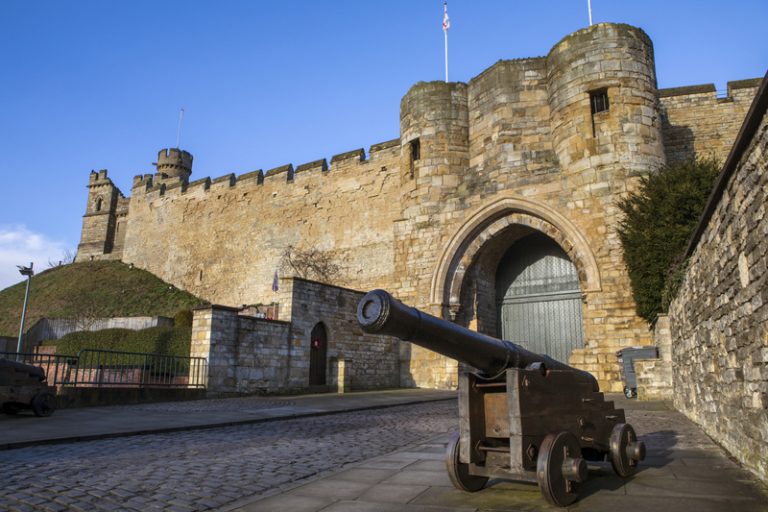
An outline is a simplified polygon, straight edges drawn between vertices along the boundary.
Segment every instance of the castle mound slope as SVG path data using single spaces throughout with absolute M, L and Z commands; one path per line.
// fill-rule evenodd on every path
M 151 273 L 116 261 L 97 261 L 70 264 L 46 270 L 32 277 L 25 330 L 42 317 L 55 318 L 94 318 L 118 316 L 172 316 L 180 310 L 190 308 L 204 301 L 193 295 L 168 284 Z M 0 291 L 0 335 L 17 337 L 26 281 L 17 284 Z

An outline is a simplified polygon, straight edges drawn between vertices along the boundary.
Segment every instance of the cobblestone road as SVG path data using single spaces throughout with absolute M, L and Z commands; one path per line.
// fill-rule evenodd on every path
M 452 400 L 292 420 L 284 420 L 236 427 L 26 448 L 0 452 L 0 510 L 18 511 L 37 510 L 63 511 L 68 510 L 99 511 L 103 510 L 174 511 L 207 510 L 250 496 L 281 488 L 299 480 L 340 468 L 345 465 L 386 453 L 455 428 L 457 420 L 456 403 Z

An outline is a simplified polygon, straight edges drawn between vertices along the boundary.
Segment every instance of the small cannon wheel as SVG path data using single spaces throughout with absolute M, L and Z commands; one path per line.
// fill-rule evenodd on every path
M 48 417 L 56 410 L 56 400 L 54 395 L 49 392 L 41 392 L 34 396 L 31 401 L 31 408 L 36 417 Z
M 586 462 L 581 456 L 581 450 L 577 439 L 571 432 L 564 432 L 548 434 L 540 446 L 537 462 L 537 477 L 541 492 L 547 501 L 556 506 L 564 507 L 574 502 L 578 496 L 578 483 L 585 481 L 587 477 L 587 467 Z
M 469 492 L 475 492 L 481 490 L 487 483 L 488 477 L 473 475 L 469 474 L 469 465 L 465 463 L 460 462 L 459 455 L 460 434 L 456 431 L 451 437 L 447 446 L 446 459 L 446 465 L 449 477 L 455 488 Z
M 629 477 L 635 473 L 639 462 L 644 460 L 646 451 L 644 442 L 638 440 L 635 432 L 631 425 L 621 423 L 614 426 L 610 439 L 610 455 L 613 468 L 617 475 L 624 477 Z

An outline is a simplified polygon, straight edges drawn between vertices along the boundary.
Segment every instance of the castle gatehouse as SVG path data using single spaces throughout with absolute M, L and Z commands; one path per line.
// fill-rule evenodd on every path
M 329 384 L 362 388 L 399 386 L 453 387 L 457 380 L 457 363 L 418 347 L 388 339 L 365 339 L 352 322 L 357 292 L 383 287 L 408 304 L 493 336 L 504 337 L 593 373 L 605 391 L 621 391 L 616 353 L 622 347 L 653 344 L 647 324 L 636 315 L 617 231 L 620 215 L 617 202 L 637 188 L 640 179 L 664 165 L 700 155 L 725 159 L 759 85 L 759 80 L 729 82 L 727 97 L 719 97 L 711 85 L 658 90 L 652 42 L 642 30 L 628 25 L 601 23 L 566 36 L 544 57 L 499 61 L 466 83 L 427 82 L 414 85 L 400 101 L 400 138 L 303 164 L 192 180 L 193 155 L 178 148 L 160 150 L 154 173 L 134 177 L 130 196 L 125 196 L 103 171 L 92 172 L 77 261 L 117 259 L 148 270 L 176 286 L 218 305 L 195 311 L 193 352 L 211 357 L 212 381 L 219 390 L 248 392 Z M 241 305 L 274 305 L 278 319 L 253 318 L 238 313 Z

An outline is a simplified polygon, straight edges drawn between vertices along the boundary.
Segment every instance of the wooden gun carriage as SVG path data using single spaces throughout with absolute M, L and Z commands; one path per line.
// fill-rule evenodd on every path
M 452 483 L 459 489 L 472 492 L 482 489 L 490 478 L 538 483 L 545 498 L 554 505 L 567 506 L 578 498 L 579 484 L 587 480 L 587 461 L 611 461 L 615 473 L 626 478 L 636 471 L 638 462 L 645 458 L 645 444 L 637 439 L 634 429 L 626 423 L 623 409 L 614 409 L 613 402 L 605 401 L 595 378 L 590 374 L 543 355 L 533 353 L 513 343 L 492 338 L 419 311 L 396 300 L 384 290 L 374 290 L 365 295 L 357 306 L 357 321 L 365 332 L 395 336 L 455 359 L 478 370 L 462 372 L 459 379 L 459 431 L 448 444 L 446 464 Z

